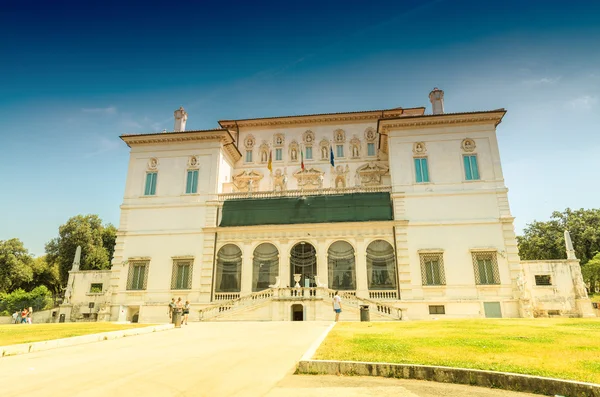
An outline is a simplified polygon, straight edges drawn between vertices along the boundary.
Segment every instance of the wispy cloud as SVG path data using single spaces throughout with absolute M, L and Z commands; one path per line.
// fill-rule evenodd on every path
M 98 155 L 103 154 L 117 150 L 121 148 L 121 142 L 117 138 L 111 139 L 102 136 L 98 136 L 94 143 L 95 150 L 91 152 L 85 154 L 84 157 L 93 157 Z
M 598 103 L 598 98 L 594 96 L 587 95 L 583 95 L 576 98 L 570 100 L 565 103 L 568 108 L 579 110 L 589 110 L 595 107 Z
M 560 81 L 561 77 L 562 76 L 557 76 L 559 77 L 545 77 L 534 79 L 524 80 L 522 83 L 526 85 L 550 85 L 555 84 Z
M 100 114 L 113 115 L 117 113 L 117 108 L 114 106 L 107 106 L 109 107 L 101 108 L 82 108 L 81 111 L 85 113 L 93 113 Z

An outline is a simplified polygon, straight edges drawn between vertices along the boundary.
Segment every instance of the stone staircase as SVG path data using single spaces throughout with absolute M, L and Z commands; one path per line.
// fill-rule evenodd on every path
M 328 313 L 335 291 L 324 287 L 304 288 L 293 288 L 289 287 L 283 288 L 275 287 L 237 298 L 219 302 L 199 310 L 199 321 L 237 320 L 273 320 L 273 318 L 265 318 L 265 313 L 259 316 L 252 316 L 252 312 L 271 304 L 283 302 L 287 304 L 300 303 L 305 304 L 309 303 L 328 306 L 322 310 Z M 354 292 L 339 292 L 346 315 L 341 317 L 343 321 L 350 313 L 353 319 L 358 320 L 360 307 L 364 305 L 369 306 L 370 315 L 372 319 L 381 320 L 403 320 L 403 309 L 399 308 L 388 302 L 383 302 L 367 298 L 357 297 Z

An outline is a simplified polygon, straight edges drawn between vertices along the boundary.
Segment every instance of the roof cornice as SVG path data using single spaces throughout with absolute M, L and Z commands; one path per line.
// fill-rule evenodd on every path
M 486 124 L 493 123 L 495 127 L 501 122 L 503 117 L 506 113 L 506 109 L 496 109 L 498 110 L 462 113 L 449 113 L 432 115 L 408 116 L 392 119 L 385 119 L 380 121 L 379 126 L 379 132 L 386 135 L 390 130 L 420 127 L 435 127 L 441 125 L 466 124 Z
M 147 133 L 145 134 L 125 134 L 119 137 L 130 147 L 144 145 L 171 143 L 206 142 L 206 141 L 219 142 L 223 145 L 223 149 L 232 159 L 235 162 L 241 158 L 241 154 L 235 145 L 235 142 L 229 131 L 225 129 L 217 129 L 215 130 L 202 130 L 175 132 Z
M 330 122 L 374 121 L 381 119 L 394 118 L 410 116 L 423 115 L 425 108 L 423 107 L 406 109 L 400 108 L 393 109 L 339 113 L 304 115 L 263 118 L 235 120 L 223 120 L 219 121 L 220 127 L 234 129 L 238 127 L 259 127 L 280 126 L 300 124 L 310 124 Z

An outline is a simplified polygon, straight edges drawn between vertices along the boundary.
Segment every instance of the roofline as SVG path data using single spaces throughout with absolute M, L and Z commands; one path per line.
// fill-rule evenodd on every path
M 406 111 L 415 111 L 422 110 L 424 113 L 425 107 L 404 108 L 399 107 L 388 109 L 372 110 L 349 112 L 328 113 L 299 115 L 281 116 L 243 119 L 219 120 L 219 125 L 224 128 L 235 128 L 239 126 L 254 126 L 284 124 L 292 124 L 294 119 L 297 122 L 312 122 L 308 119 L 315 118 L 331 118 L 333 122 L 341 117 L 348 117 L 350 121 L 354 115 L 362 118 L 371 118 L 373 119 L 401 117 Z
M 165 134 L 165 135 L 182 134 L 198 133 L 207 132 L 228 132 L 228 130 L 224 128 L 219 129 L 201 130 L 179 131 L 170 131 L 172 132 L 167 131 L 147 133 L 131 134 L 123 134 L 119 137 L 123 140 L 128 137 L 147 136 L 153 136 Z

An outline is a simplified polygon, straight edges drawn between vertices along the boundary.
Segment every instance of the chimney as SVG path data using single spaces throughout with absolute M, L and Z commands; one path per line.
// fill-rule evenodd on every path
M 430 92 L 429 97 L 430 101 L 432 105 L 432 113 L 435 114 L 443 114 L 444 112 L 444 107 L 443 103 L 444 91 L 439 89 L 436 87 Z
M 187 119 L 187 113 L 182 106 L 179 109 L 174 112 L 175 121 L 174 130 L 176 132 L 181 132 L 185 131 L 185 127 Z

